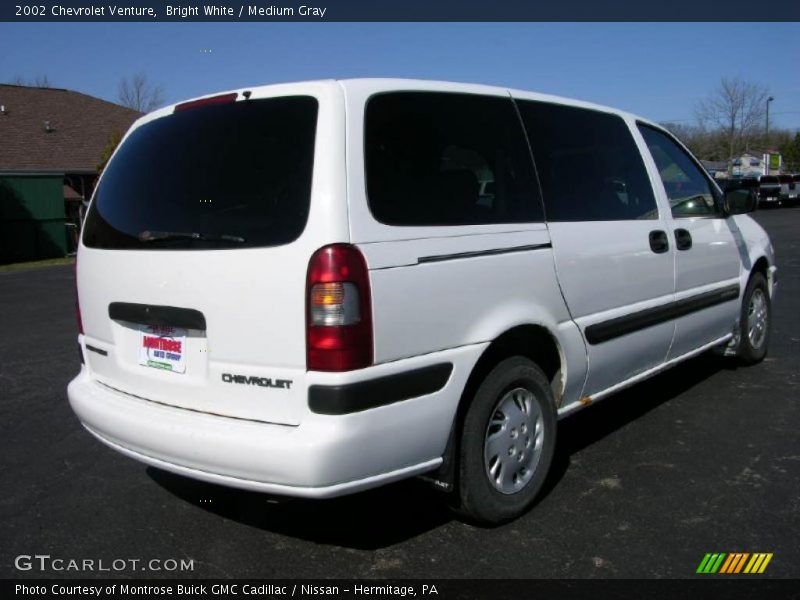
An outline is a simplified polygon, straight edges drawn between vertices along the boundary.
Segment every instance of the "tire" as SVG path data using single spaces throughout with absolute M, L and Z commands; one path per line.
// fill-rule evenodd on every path
M 764 276 L 757 272 L 752 274 L 745 290 L 741 307 L 740 322 L 740 339 L 736 357 L 743 363 L 749 365 L 757 363 L 763 360 L 767 353 L 769 343 L 772 311 L 767 282 Z
M 530 507 L 542 487 L 553 458 L 556 438 L 556 413 L 553 395 L 548 381 L 542 370 L 527 358 L 513 357 L 502 361 L 489 373 L 480 385 L 467 411 L 460 431 L 457 486 L 457 512 L 471 520 L 483 524 L 499 524 L 518 517 Z

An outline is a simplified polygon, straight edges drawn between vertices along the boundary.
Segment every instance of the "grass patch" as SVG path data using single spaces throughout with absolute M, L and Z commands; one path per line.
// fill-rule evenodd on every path
M 75 261 L 75 257 L 65 257 L 31 262 L 15 263 L 4 265 L 0 265 L 0 273 L 14 272 L 53 266 L 72 265 Z

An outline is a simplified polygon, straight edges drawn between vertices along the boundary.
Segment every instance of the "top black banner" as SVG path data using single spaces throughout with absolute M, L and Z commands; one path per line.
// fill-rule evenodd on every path
M 768 5 L 754 5 L 751 0 L 688 0 L 655 1 L 615 0 L 394 0 L 302 0 L 296 1 L 266 0 L 166 1 L 150 0 L 100 0 L 93 2 L 85 0 L 49 0 L 34 3 L 19 0 L 0 5 L 0 22 L 179 22 L 183 21 L 204 22 L 371 22 L 536 22 L 549 21 L 620 22 L 643 21 L 731 22 L 756 20 L 762 22 L 800 21 L 800 3 L 795 0 L 777 0 Z

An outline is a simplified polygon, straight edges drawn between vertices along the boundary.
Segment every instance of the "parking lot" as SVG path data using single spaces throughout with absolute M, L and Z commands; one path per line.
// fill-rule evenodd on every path
M 102 446 L 83 430 L 67 404 L 65 386 L 78 370 L 72 267 L 54 267 L 0 275 L 0 540 L 0 577 L 109 576 L 107 572 L 20 571 L 13 566 L 18 555 L 47 554 L 67 560 L 193 559 L 193 570 L 185 572 L 122 570 L 116 576 L 423 578 L 692 577 L 707 552 L 774 552 L 764 577 L 800 576 L 800 434 L 800 207 L 756 212 L 755 217 L 771 234 L 780 268 L 770 354 L 762 364 L 744 369 L 712 356 L 702 356 L 561 421 L 555 467 L 538 505 L 518 521 L 493 529 L 480 528 L 457 521 L 441 504 L 439 493 L 414 479 L 354 496 L 327 501 L 281 500 L 197 482 L 143 466 Z

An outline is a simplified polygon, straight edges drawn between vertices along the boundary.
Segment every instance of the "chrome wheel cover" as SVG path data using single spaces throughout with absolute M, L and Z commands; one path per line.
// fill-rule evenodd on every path
M 755 349 L 760 349 L 765 342 L 768 325 L 768 309 L 766 297 L 764 291 L 760 288 L 756 288 L 751 295 L 747 312 L 747 335 L 751 346 Z
M 504 394 L 494 408 L 486 430 L 484 444 L 484 462 L 486 475 L 495 489 L 504 494 L 513 494 L 523 489 L 532 478 L 541 457 L 544 438 L 544 419 L 538 403 L 530 390 L 518 386 Z

